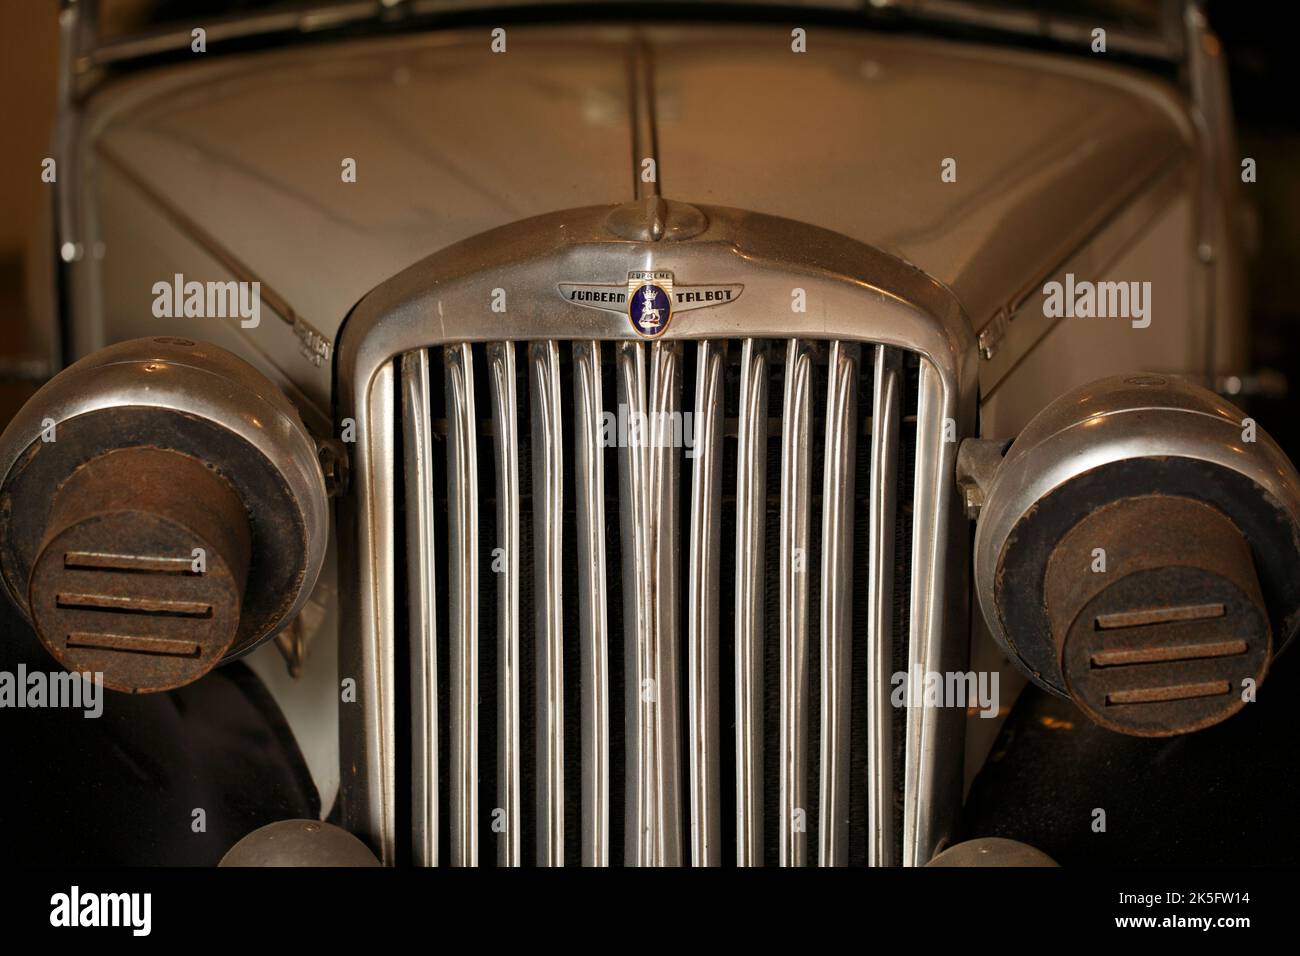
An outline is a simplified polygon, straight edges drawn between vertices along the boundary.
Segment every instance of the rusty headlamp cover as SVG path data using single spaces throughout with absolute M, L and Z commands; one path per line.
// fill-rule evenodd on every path
M 1063 681 L 1071 697 L 1097 724 L 1134 735 L 1155 736 L 1201 729 L 1224 719 L 1244 707 L 1243 682 L 1262 682 L 1272 655 L 1271 632 L 1249 544 L 1227 515 L 1202 502 L 1186 497 L 1151 495 L 1120 499 L 1102 507 L 1075 525 L 1052 553 L 1045 578 L 1045 595 Z M 1098 571 L 1097 548 L 1105 550 L 1105 571 Z
M 324 558 L 328 532 L 327 497 L 314 443 L 289 401 L 256 370 L 226 351 L 184 339 L 152 338 L 122 343 L 88 357 L 56 376 L 31 399 L 0 438 L 0 522 L 0 572 L 6 589 L 57 661 L 74 670 L 103 672 L 105 686 L 135 693 L 189 684 L 220 661 L 247 652 L 288 623 L 309 596 Z

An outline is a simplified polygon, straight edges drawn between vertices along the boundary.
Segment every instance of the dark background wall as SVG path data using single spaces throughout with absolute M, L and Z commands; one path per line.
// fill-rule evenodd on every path
M 1297 83 L 1296 45 L 1287 25 L 1291 6 L 1218 0 L 1208 5 L 1208 15 L 1227 52 L 1240 153 L 1258 160 L 1259 182 L 1243 187 L 1254 367 L 1283 373 L 1289 388 L 1283 396 L 1254 398 L 1249 409 L 1294 458 L 1300 455 L 1300 111 L 1294 100 Z

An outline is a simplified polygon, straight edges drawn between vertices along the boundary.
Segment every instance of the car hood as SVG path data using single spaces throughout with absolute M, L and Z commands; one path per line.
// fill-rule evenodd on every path
M 444 246 L 518 219 L 565 208 L 633 199 L 641 157 L 634 156 L 630 61 L 636 51 L 649 63 L 659 185 L 666 198 L 760 211 L 832 229 L 910 261 L 953 289 L 977 328 L 1030 282 L 1041 277 L 1150 178 L 1192 156 L 1193 131 L 1175 93 L 1158 79 L 1098 62 L 903 36 L 824 28 L 810 29 L 806 53 L 792 52 L 789 28 L 771 25 L 711 27 L 597 25 L 511 27 L 504 53 L 493 53 L 487 30 L 439 32 L 301 46 L 162 68 L 108 83 L 91 101 L 80 142 L 87 167 L 130 172 L 127 188 L 170 210 L 263 282 L 265 290 L 332 340 L 354 303 L 380 282 Z M 356 182 L 342 181 L 347 159 L 356 161 Z

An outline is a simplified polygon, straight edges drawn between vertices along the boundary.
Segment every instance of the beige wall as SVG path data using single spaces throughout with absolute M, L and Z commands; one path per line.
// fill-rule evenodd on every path
M 55 103 L 58 47 L 57 0 L 5 0 L 0 5 L 0 141 L 4 142 L 0 152 L 0 256 L 7 259 L 22 254 L 35 220 L 49 197 L 49 186 L 40 182 L 40 162 L 50 152 L 50 133 Z
M 50 152 L 50 134 L 55 105 L 58 46 L 58 0 L 0 0 L 0 427 L 35 389 L 35 383 L 14 378 L 7 369 L 12 360 L 45 350 L 43 336 L 30 334 L 28 276 L 39 263 L 27 261 L 32 254 L 48 252 L 36 243 L 37 225 L 51 198 L 50 185 L 40 182 L 41 161 Z

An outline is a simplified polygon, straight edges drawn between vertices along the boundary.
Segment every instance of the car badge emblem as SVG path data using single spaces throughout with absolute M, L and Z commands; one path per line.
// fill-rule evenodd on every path
M 671 318 L 672 308 L 670 293 L 666 290 L 671 288 L 671 273 L 632 273 L 629 277 L 628 317 L 636 331 L 644 336 L 655 337 L 665 331 Z
M 570 283 L 560 283 L 557 288 L 561 296 L 572 304 L 626 316 L 633 330 L 642 338 L 657 338 L 663 335 L 675 314 L 696 309 L 727 304 L 737 299 L 743 290 L 742 284 L 698 286 L 676 285 L 671 270 L 629 271 L 625 285 L 601 285 Z

